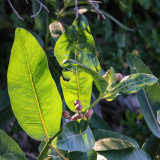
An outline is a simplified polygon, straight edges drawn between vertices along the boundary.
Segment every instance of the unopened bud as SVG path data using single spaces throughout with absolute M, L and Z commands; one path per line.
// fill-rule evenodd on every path
M 90 119 L 93 113 L 93 110 L 92 109 L 88 109 L 86 113 L 85 114 L 85 118 L 89 119 L 89 117 Z
M 74 116 L 73 115 L 71 120 L 77 120 L 77 115 L 76 113 Z
M 81 104 L 77 104 L 76 106 L 76 110 L 79 111 L 83 110 L 82 109 L 82 105 Z
M 115 75 L 117 80 L 120 81 L 124 78 L 123 77 L 122 74 L 118 73 L 116 74 Z
M 81 104 L 82 103 L 78 100 L 75 100 L 74 103 L 75 106 L 79 104 L 80 106 Z
M 80 112 L 79 114 L 78 112 L 77 119 L 82 119 L 83 118 L 83 114 Z
M 66 110 L 62 112 L 62 116 L 65 117 L 69 117 L 69 112 Z

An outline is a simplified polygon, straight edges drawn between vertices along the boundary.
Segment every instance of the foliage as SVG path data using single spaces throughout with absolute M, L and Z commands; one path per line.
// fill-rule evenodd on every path
M 96 30 L 96 26 L 100 24 L 96 21 L 95 25 L 91 25 L 91 30 L 86 17 L 80 14 L 74 21 L 71 26 L 62 23 L 60 19 L 65 17 L 67 21 L 69 15 L 73 15 L 73 9 L 74 5 L 73 1 L 65 0 L 63 8 L 60 8 L 58 2 L 49 0 L 43 2 L 46 6 L 54 11 L 53 15 L 43 11 L 38 14 L 35 18 L 35 26 L 39 33 L 38 35 L 20 27 L 16 29 L 14 43 L 12 48 L 8 71 L 8 91 L 10 98 L 12 110 L 20 125 L 26 133 L 34 139 L 41 141 L 40 149 L 41 151 L 38 160 L 55 157 L 61 159 L 90 159 L 94 160 L 102 158 L 112 160 L 120 159 L 130 160 L 134 159 L 139 160 L 150 160 L 158 155 L 157 149 L 159 145 L 160 132 L 159 119 L 159 87 L 158 80 L 139 58 L 132 54 L 127 54 L 127 62 L 131 69 L 131 75 L 119 78 L 118 77 L 113 67 L 105 65 L 108 70 L 103 77 L 100 73 L 101 66 L 96 54 L 95 43 L 91 31 L 94 31 L 97 40 L 97 34 L 104 34 L 103 30 Z M 71 111 L 70 113 L 76 116 L 79 112 L 74 105 L 74 100 L 79 100 L 83 106 L 82 111 L 83 115 L 94 107 L 102 98 L 111 101 L 121 94 L 131 94 L 136 93 L 139 100 L 144 118 L 148 126 L 154 135 L 140 148 L 139 144 L 133 139 L 124 135 L 109 130 L 108 126 L 100 126 L 94 122 L 99 117 L 86 118 L 82 115 L 82 118 L 73 119 L 73 116 L 61 122 L 62 112 L 62 99 Z M 126 34 L 122 31 L 114 35 L 114 40 L 112 39 L 107 49 L 110 54 L 115 57 L 116 70 L 121 68 L 123 61 L 123 51 L 130 50 L 126 46 Z M 26 159 L 19 146 L 4 133 L 0 130 L 0 141 L 3 147 L 0 159 Z M 109 14 L 103 11 L 104 16 L 110 18 L 101 24 L 108 27 L 105 30 L 105 42 L 109 41 L 112 36 L 112 27 L 111 20 L 118 24 L 122 28 L 132 32 L 132 30 L 121 23 Z M 127 12 L 129 18 L 132 16 L 132 6 L 136 4 L 131 0 L 127 1 L 123 0 L 120 4 L 118 0 L 114 2 L 119 5 L 122 12 Z M 8 96 L 5 90 L 1 96 L 5 96 L 4 101 L 0 102 L 0 111 L 10 107 Z M 92 83 L 93 81 L 100 95 L 91 105 Z M 78 1 L 80 11 L 87 12 L 85 11 L 95 12 L 95 10 L 91 9 L 86 6 L 86 1 Z M 141 5 L 145 9 L 149 9 L 152 5 L 151 0 L 139 0 L 137 3 Z M 138 33 L 144 38 L 144 33 L 148 31 L 146 26 L 144 32 Z M 152 38 L 148 40 L 147 37 L 145 42 L 151 45 Z M 149 146 L 154 144 L 155 140 L 157 145 L 150 150 Z M 36 6 L 34 1 L 33 3 L 34 15 L 36 12 Z M 130 32 L 128 36 L 137 34 L 137 30 L 135 33 Z M 42 36 L 45 42 L 39 37 Z M 137 49 L 134 45 L 131 48 Z M 97 46 L 98 51 L 101 48 Z M 5 121 L 9 121 L 10 117 Z M 102 124 L 105 121 L 101 120 Z

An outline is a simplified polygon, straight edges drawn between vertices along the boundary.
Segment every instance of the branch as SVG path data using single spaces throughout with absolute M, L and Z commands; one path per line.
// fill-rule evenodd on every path
M 41 2 L 39 0 L 35 0 L 37 1 L 38 4 L 39 2 L 40 7 L 38 11 L 38 12 L 33 15 L 31 15 L 31 19 L 32 18 L 36 17 L 41 11 L 43 7 L 49 14 L 49 11 L 47 7 Z
M 75 8 L 74 9 L 76 14 L 76 18 L 78 18 L 78 5 L 77 0 L 75 0 Z
M 17 17 L 23 21 L 24 20 L 18 13 L 15 9 L 10 1 L 11 0 L 8 0 L 8 2 L 13 11 L 14 15 L 15 13 Z
M 101 16 L 103 19 L 106 19 L 106 18 L 103 14 L 93 3 L 95 3 L 95 1 L 91 1 L 91 0 L 86 0 L 89 4 L 95 10 L 98 16 L 98 19 L 100 19 Z M 97 2 L 96 3 L 97 3 Z

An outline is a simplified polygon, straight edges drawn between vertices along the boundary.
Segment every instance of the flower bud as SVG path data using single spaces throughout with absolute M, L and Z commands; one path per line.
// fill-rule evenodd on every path
M 118 73 L 116 74 L 115 75 L 117 80 L 120 81 L 124 78 L 123 77 L 122 74 Z
M 93 110 L 92 109 L 88 109 L 86 113 L 85 114 L 85 118 L 89 119 L 89 117 L 90 119 L 93 113 Z
M 75 100 L 74 103 L 75 106 L 79 104 L 80 106 L 81 104 L 82 103 L 78 100 Z
M 74 117 L 73 115 L 71 120 L 77 120 L 77 115 L 79 114 L 75 114 Z
M 69 117 L 69 112 L 66 110 L 62 112 L 62 116 L 65 117 Z
M 83 108 L 81 104 L 77 104 L 76 106 L 76 110 L 79 111 L 83 110 L 81 109 Z
M 77 119 L 82 119 L 83 118 L 83 114 L 80 112 L 79 114 L 78 112 Z

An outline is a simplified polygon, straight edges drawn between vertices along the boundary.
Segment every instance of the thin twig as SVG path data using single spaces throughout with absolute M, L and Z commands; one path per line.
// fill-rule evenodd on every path
M 38 12 L 33 15 L 31 15 L 31 19 L 32 18 L 36 17 L 41 11 L 43 7 L 49 14 L 49 11 L 47 7 L 41 2 L 39 0 L 35 0 L 37 1 L 38 4 L 39 2 L 40 7 L 38 11 Z
M 76 18 L 78 18 L 78 4 L 77 0 L 75 0 L 75 8 L 74 9 L 76 14 Z
M 98 18 L 102 17 L 103 19 L 107 19 L 106 18 L 100 10 L 95 6 L 91 0 L 86 0 L 89 4 L 96 12 L 98 16 Z
M 11 0 L 8 0 L 8 2 L 14 13 L 14 15 L 15 13 L 17 17 L 23 21 L 24 20 L 18 13 L 15 9 L 10 1 Z

